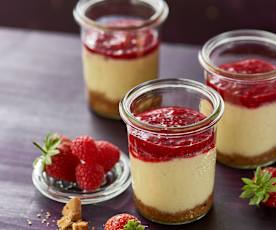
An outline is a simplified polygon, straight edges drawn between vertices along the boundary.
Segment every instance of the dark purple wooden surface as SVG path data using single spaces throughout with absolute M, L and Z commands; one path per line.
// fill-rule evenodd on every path
M 261 29 L 276 32 L 276 13 L 275 15 L 276 4 L 275 0 L 256 1 L 248 0 L 201 0 L 194 1 L 166 0 L 170 9 L 170 13 L 163 27 L 162 34 L 163 39 L 169 42 L 182 42 L 192 44 L 202 44 L 211 37 L 215 35 L 226 31 L 238 29 Z M 78 0 L 1 0 L 0 15 L 0 26 L 27 28 L 43 30 L 73 32 L 78 33 L 79 29 L 72 16 L 72 11 Z
M 38 154 L 32 145 L 32 140 L 40 140 L 48 131 L 56 131 L 73 137 L 80 134 L 89 134 L 98 139 L 106 139 L 118 145 L 122 150 L 127 151 L 126 131 L 122 122 L 116 122 L 100 118 L 89 112 L 86 105 L 84 96 L 80 52 L 80 42 L 77 36 L 58 34 L 41 33 L 30 31 L 20 31 L 1 29 L 0 34 L 1 41 L 0 46 L 1 57 L 0 62 L 0 190 L 0 229 L 7 230 L 24 229 L 57 229 L 53 222 L 48 226 L 42 224 L 40 219 L 35 216 L 41 209 L 51 212 L 53 220 L 59 218 L 60 212 L 63 205 L 42 196 L 34 187 L 31 180 L 32 162 Z M 181 226 L 163 226 L 151 223 L 141 217 L 142 221 L 152 230 L 176 230 L 183 229 L 228 230 L 276 229 L 276 210 L 261 208 L 250 207 L 243 201 L 238 198 L 241 185 L 240 176 L 250 176 L 252 172 L 230 169 L 218 164 L 217 166 L 215 202 L 214 207 L 208 215 L 198 222 Z M 198 47 L 192 47 L 181 45 L 170 45 L 166 44 L 162 46 L 161 61 L 161 77 L 185 77 L 202 80 L 202 71 L 197 61 Z M 133 205 L 130 188 L 125 193 L 110 201 L 101 204 L 84 206 L 84 218 L 91 221 L 100 230 L 107 218 L 117 213 L 126 212 L 138 215 Z M 32 226 L 28 226 L 26 219 L 32 220 Z

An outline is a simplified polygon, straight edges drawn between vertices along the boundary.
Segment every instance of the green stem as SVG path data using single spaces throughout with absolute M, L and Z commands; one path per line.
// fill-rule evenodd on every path
M 35 142 L 33 142 L 34 145 L 41 150 L 44 155 L 47 155 L 47 153 L 40 145 Z

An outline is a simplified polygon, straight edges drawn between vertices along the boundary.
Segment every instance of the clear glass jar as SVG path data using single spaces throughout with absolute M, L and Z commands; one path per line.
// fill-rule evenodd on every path
M 155 222 L 167 224 L 180 224 L 187 223 L 197 220 L 206 214 L 212 205 L 216 158 L 215 143 L 216 130 L 215 126 L 223 112 L 223 102 L 219 94 L 212 89 L 200 83 L 191 80 L 179 79 L 164 79 L 162 80 L 153 80 L 142 84 L 129 91 L 120 103 L 120 114 L 127 126 L 130 158 L 131 162 L 132 184 L 135 204 L 139 212 L 147 218 Z
M 276 140 L 275 136 L 276 124 L 276 35 L 268 32 L 255 30 L 238 30 L 221 34 L 207 41 L 199 54 L 199 60 L 204 69 L 204 72 L 207 85 L 217 90 L 223 98 L 225 103 L 225 111 L 223 117 L 218 125 L 217 146 L 218 161 L 229 166 L 240 168 L 253 168 L 271 164 L 276 161 Z
M 166 18 L 168 14 L 168 7 L 164 0 L 136 0 L 138 1 L 126 0 L 117 1 L 111 0 L 80 0 L 74 10 L 74 14 L 75 20 L 81 25 L 81 37 L 83 45 L 82 60 L 83 58 L 83 72 L 86 84 L 88 103 L 91 109 L 100 115 L 109 118 L 116 119 L 120 119 L 118 108 L 119 102 L 128 90 L 141 83 L 158 77 L 159 50 L 160 44 L 159 30 L 162 23 Z

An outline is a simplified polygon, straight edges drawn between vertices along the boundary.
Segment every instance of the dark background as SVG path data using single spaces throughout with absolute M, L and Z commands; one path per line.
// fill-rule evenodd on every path
M 276 0 L 183 0 L 167 0 L 170 8 L 170 14 L 163 28 L 163 40 L 169 42 L 177 42 L 193 44 L 201 44 L 212 36 L 225 31 L 244 28 L 261 29 L 276 32 Z M 38 30 L 56 31 L 74 33 L 78 33 L 79 29 L 73 18 L 72 13 L 73 8 L 78 0 L 0 0 L 0 26 L 26 28 Z

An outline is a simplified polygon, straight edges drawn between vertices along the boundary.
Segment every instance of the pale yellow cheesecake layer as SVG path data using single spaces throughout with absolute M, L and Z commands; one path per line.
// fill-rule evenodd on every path
M 216 146 L 218 151 L 224 154 L 228 154 L 230 155 L 234 153 L 241 155 L 245 157 L 254 157 L 262 154 L 273 149 L 276 145 L 276 103 L 269 103 L 264 105 L 257 108 L 252 109 L 229 103 L 225 102 L 225 110 L 221 120 L 220 120 L 218 124 L 217 135 L 217 141 Z
M 214 148 L 207 153 L 188 158 L 177 158 L 172 160 L 159 162 L 146 162 L 136 158 L 130 154 L 131 162 L 132 184 L 135 195 L 144 205 L 154 208 L 161 212 L 172 213 L 180 212 L 189 209 L 191 209 L 205 202 L 209 198 L 213 191 L 215 172 L 216 153 Z
M 106 99 L 117 101 L 121 99 L 125 94 L 129 90 L 135 86 L 143 82 L 157 78 L 158 74 L 158 64 L 159 50 L 158 48 L 149 54 L 138 58 L 129 59 L 109 58 L 103 55 L 98 54 L 91 52 L 84 47 L 83 48 L 83 64 L 84 76 L 88 89 L 94 92 L 100 93 L 104 95 Z

